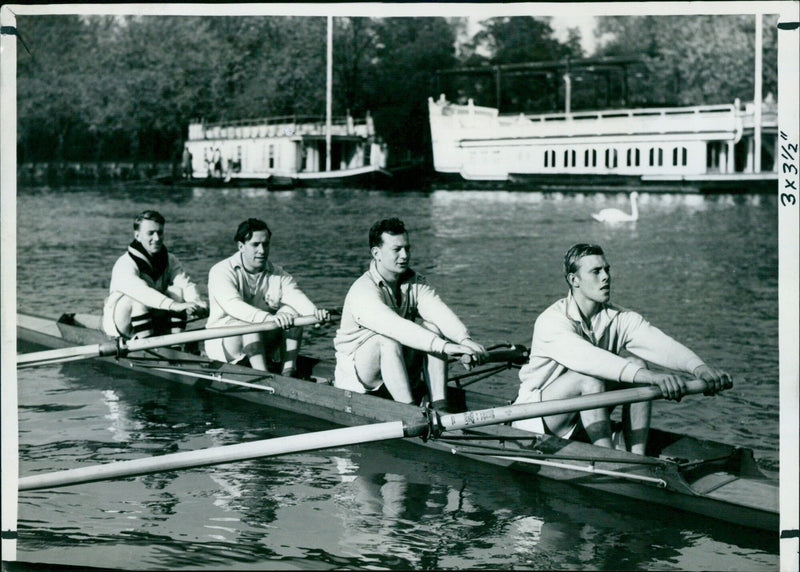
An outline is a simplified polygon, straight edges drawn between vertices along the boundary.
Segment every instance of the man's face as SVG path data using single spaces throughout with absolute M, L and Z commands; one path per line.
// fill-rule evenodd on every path
M 573 292 L 579 291 L 582 296 L 594 302 L 601 303 L 605 303 L 609 301 L 611 284 L 610 267 L 603 255 L 588 255 L 578 260 L 577 267 L 577 272 L 572 275 L 574 277 L 571 283 L 573 287 Z
M 160 251 L 163 245 L 164 231 L 164 226 L 155 221 L 145 219 L 140 222 L 138 230 L 134 230 L 134 237 L 145 249 L 151 255 L 155 255 Z
M 381 246 L 376 246 L 372 248 L 372 253 L 380 271 L 384 274 L 390 273 L 399 275 L 409 267 L 410 259 L 410 245 L 407 233 L 396 235 L 386 233 L 381 234 L 382 242 Z
M 242 254 L 243 261 L 247 269 L 251 270 L 260 271 L 265 268 L 269 257 L 270 238 L 267 230 L 254 231 L 250 239 L 243 243 L 239 241 L 238 247 Z

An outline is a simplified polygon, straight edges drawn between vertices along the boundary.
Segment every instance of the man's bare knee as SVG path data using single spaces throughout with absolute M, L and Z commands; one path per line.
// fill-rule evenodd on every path
M 402 355 L 403 350 L 403 346 L 397 341 L 393 339 L 380 335 L 376 335 L 376 342 L 378 345 L 382 354 L 387 353 L 395 355 Z
M 597 378 L 586 375 L 582 375 L 580 381 L 580 391 L 582 395 L 601 393 L 607 390 L 605 381 Z

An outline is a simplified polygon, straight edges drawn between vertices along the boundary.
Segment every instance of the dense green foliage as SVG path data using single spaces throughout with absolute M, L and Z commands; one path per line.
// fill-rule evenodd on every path
M 731 103 L 737 98 L 752 102 L 754 94 L 755 25 L 756 17 L 752 15 L 645 16 L 609 17 L 598 19 L 597 34 L 601 37 L 606 34 L 611 38 L 600 50 L 603 55 L 635 54 L 643 58 L 643 70 L 629 77 L 630 105 L 689 105 Z M 763 41 L 763 94 L 777 96 L 777 15 L 762 17 Z
M 132 160 L 161 161 L 177 159 L 190 120 L 212 121 L 282 115 L 323 116 L 325 112 L 326 66 L 326 17 L 246 17 L 84 16 L 18 16 L 17 27 L 26 47 L 18 49 L 18 146 L 20 161 L 81 160 Z M 465 37 L 465 18 L 336 18 L 334 22 L 334 115 L 371 113 L 396 162 L 429 154 L 426 100 L 443 92 L 451 99 L 474 97 L 479 104 L 496 105 L 496 83 L 492 73 L 449 78 L 443 86 L 435 71 L 462 66 L 484 66 L 581 58 L 580 34 L 572 29 L 565 43 L 556 39 L 548 18 L 489 18 L 472 37 Z M 631 76 L 630 104 L 686 104 L 715 103 L 752 98 L 753 17 L 713 16 L 706 17 L 598 18 L 598 32 L 612 36 L 602 46 L 602 53 L 644 56 L 642 78 Z M 545 111 L 559 108 L 565 94 L 560 72 L 508 74 L 503 80 L 500 105 L 504 111 Z M 596 78 L 576 73 L 572 93 L 573 109 L 610 104 L 609 87 L 599 99 Z M 764 91 L 776 93 L 775 18 L 765 22 Z

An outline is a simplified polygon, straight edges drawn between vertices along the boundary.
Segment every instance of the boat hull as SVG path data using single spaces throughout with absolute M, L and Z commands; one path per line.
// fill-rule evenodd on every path
M 778 532 L 778 483 L 764 476 L 757 467 L 751 451 L 653 429 L 650 437 L 653 459 L 620 451 L 598 448 L 589 444 L 521 431 L 508 426 L 496 425 L 468 431 L 477 440 L 455 441 L 449 438 L 468 434 L 463 432 L 447 433 L 432 439 L 406 439 L 409 443 L 532 474 L 604 493 L 609 493 L 728 521 L 739 525 Z M 306 379 L 291 378 L 206 359 L 200 356 L 174 350 L 150 351 L 147 358 L 134 354 L 119 358 L 100 358 L 111 364 L 233 398 L 303 414 L 339 425 L 349 426 L 399 420 L 411 424 L 418 423 L 423 415 L 422 408 L 372 396 L 338 389 L 331 385 L 334 364 L 306 357 L 298 361 L 298 374 Z M 59 321 L 25 314 L 18 314 L 18 339 L 22 343 L 51 348 L 99 343 L 107 340 L 106 336 L 93 328 L 99 321 L 96 317 L 65 315 Z M 450 399 L 472 411 L 507 404 L 502 399 L 449 386 Z M 249 383 L 246 389 L 228 382 Z
M 392 176 L 390 172 L 377 166 L 364 167 L 326 172 L 298 173 L 272 173 L 261 176 L 200 177 L 184 178 L 165 177 L 157 180 L 161 184 L 184 187 L 217 188 L 264 188 L 277 191 L 311 187 L 352 186 L 384 186 L 388 179 Z

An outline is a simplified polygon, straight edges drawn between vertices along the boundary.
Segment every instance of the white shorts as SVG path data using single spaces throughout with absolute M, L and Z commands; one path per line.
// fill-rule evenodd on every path
M 241 351 L 235 354 L 228 351 L 224 343 L 224 338 L 213 339 L 205 340 L 204 345 L 205 353 L 210 359 L 229 363 L 236 362 L 244 358 L 245 354 Z M 241 343 L 239 345 L 241 348 Z
M 380 388 L 384 383 L 379 379 L 370 385 L 365 384 L 358 375 L 355 364 L 353 355 L 339 352 L 336 352 L 336 364 L 334 376 L 334 387 L 359 393 L 365 393 L 374 391 Z
M 512 422 L 512 427 L 540 434 L 553 434 L 545 428 L 543 417 L 528 418 L 530 419 L 519 420 Z M 529 403 L 537 403 L 542 402 L 542 388 L 537 388 L 525 393 L 520 394 L 514 404 Z M 579 417 L 576 412 L 573 422 L 565 432 L 558 436 L 565 439 L 569 439 L 575 431 Z

